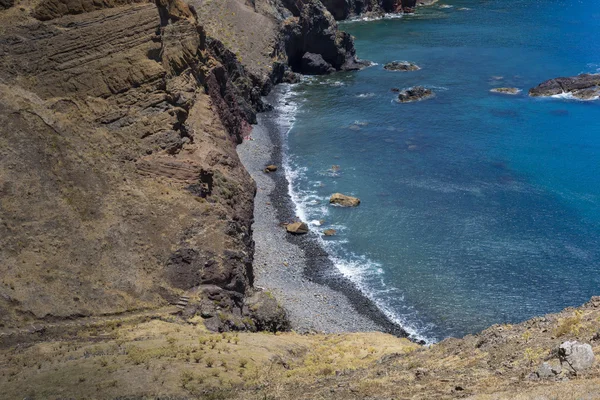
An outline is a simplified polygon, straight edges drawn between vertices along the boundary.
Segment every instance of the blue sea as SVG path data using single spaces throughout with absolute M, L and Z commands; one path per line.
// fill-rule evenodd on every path
M 415 15 L 371 21 L 343 22 L 340 27 L 354 36 L 358 56 L 376 64 L 359 72 L 311 78 L 286 89 L 286 120 L 294 122 L 285 138 L 288 178 L 299 217 L 309 222 L 314 233 L 333 227 L 338 235 L 326 238 L 317 235 L 339 270 L 350 279 L 391 318 L 416 337 L 430 342 L 474 333 L 496 323 L 513 323 L 583 303 L 600 292 L 600 100 L 583 102 L 564 98 L 528 98 L 527 90 L 548 79 L 585 73 L 600 73 L 600 2 L 593 0 L 447 0 L 429 8 L 419 8 Z M 415 85 L 429 87 L 437 94 L 433 99 L 400 105 L 390 88 L 406 88 Z M 330 206 L 327 198 L 336 191 L 361 198 L 361 206 L 350 209 Z M 423 68 L 415 72 L 394 72 L 383 70 L 384 63 L 396 60 L 408 60 Z M 508 86 L 523 89 L 516 97 L 490 93 L 491 88 Z

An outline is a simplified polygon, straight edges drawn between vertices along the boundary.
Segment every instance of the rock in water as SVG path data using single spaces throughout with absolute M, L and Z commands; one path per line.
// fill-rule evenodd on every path
M 419 66 L 411 62 L 405 61 L 392 61 L 394 62 L 387 63 L 384 65 L 384 69 L 392 71 L 416 71 L 421 69 Z
M 355 207 L 359 205 L 361 200 L 355 197 L 349 196 L 340 193 L 336 193 L 331 196 L 330 201 L 331 204 L 336 204 L 345 207 Z
M 276 165 L 270 165 L 266 166 L 264 171 L 267 173 L 274 172 L 276 172 L 278 168 Z
M 490 92 L 503 94 L 514 95 L 515 95 L 521 92 L 521 90 L 517 88 L 502 87 L 500 88 L 494 88 L 490 90 Z
M 323 234 L 326 236 L 333 236 L 337 233 L 336 230 L 332 229 L 328 229 L 323 232 Z
M 434 92 L 433 91 L 422 86 L 417 86 L 410 88 L 406 89 L 400 92 L 398 96 L 398 101 L 404 103 L 408 102 L 412 102 L 424 100 L 430 98 L 434 96 Z
M 562 77 L 549 80 L 542 83 L 536 87 L 529 90 L 529 95 L 533 97 L 545 97 L 563 94 L 570 94 L 576 98 L 584 100 L 588 100 L 596 98 L 600 96 L 600 74 L 582 74 L 574 77 Z
M 304 234 L 308 233 L 309 230 L 307 224 L 303 222 L 300 221 L 298 222 L 291 223 L 286 226 L 286 229 L 288 233 L 297 234 Z
M 321 55 L 307 52 L 303 55 L 302 60 L 302 70 L 304 74 L 313 75 L 320 75 L 329 74 L 335 72 L 335 68 L 332 67 L 332 65 L 325 61 Z
M 594 361 L 594 354 L 591 345 L 577 342 L 578 341 L 568 341 L 561 344 L 558 350 L 558 357 L 562 364 L 567 364 L 574 372 L 578 372 L 590 368 Z

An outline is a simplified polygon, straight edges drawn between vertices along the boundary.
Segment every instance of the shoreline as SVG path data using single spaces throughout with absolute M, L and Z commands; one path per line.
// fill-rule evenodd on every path
M 409 337 L 408 333 L 400 326 L 393 322 L 348 279 L 337 270 L 326 251 L 321 247 L 312 233 L 300 236 L 294 236 L 287 233 L 281 224 L 295 219 L 295 206 L 291 198 L 283 166 L 283 136 L 288 130 L 277 123 L 277 119 L 281 114 L 282 90 L 283 86 L 279 85 L 267 97 L 267 101 L 274 105 L 274 110 L 258 114 L 258 124 L 253 126 L 252 138 L 237 146 L 237 152 L 245 168 L 256 182 L 257 192 L 254 202 L 253 238 L 255 242 L 254 269 L 255 287 L 272 292 L 286 310 L 293 330 L 304 333 L 311 332 L 338 333 L 347 332 L 381 331 L 400 337 Z M 265 166 L 270 164 L 278 165 L 278 172 L 268 174 L 263 172 Z

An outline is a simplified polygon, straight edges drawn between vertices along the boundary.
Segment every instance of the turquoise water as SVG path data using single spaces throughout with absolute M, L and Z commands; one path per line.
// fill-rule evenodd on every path
M 334 238 L 321 239 L 339 269 L 350 278 L 392 318 L 406 327 L 414 336 L 432 341 L 475 332 L 495 323 L 515 322 L 584 302 L 600 290 L 600 101 L 583 102 L 564 99 L 532 99 L 526 95 L 528 89 L 552 77 L 600 72 L 600 3 L 593 0 L 447 1 L 451 8 L 435 7 L 420 10 L 414 16 L 376 21 L 343 23 L 343 29 L 355 36 L 358 56 L 379 63 L 363 71 L 311 79 L 294 86 L 286 96 L 289 110 L 296 118 L 287 138 L 288 172 L 299 215 L 319 230 L 334 228 L 339 232 Z M 390 89 L 423 85 L 435 91 L 435 99 L 399 105 Z M 328 206 L 327 198 L 336 191 L 359 196 L 363 203 L 354 210 Z M 382 64 L 395 60 L 409 60 L 423 67 L 419 72 L 385 72 Z M 492 94 L 490 87 L 515 86 L 524 91 L 516 96 Z

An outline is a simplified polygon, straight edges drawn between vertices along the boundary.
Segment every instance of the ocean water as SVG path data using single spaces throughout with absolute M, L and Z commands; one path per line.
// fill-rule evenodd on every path
M 340 271 L 354 281 L 390 318 L 403 325 L 414 337 L 432 341 L 474 333 L 495 323 L 512 323 L 579 304 L 600 293 L 600 101 L 583 102 L 563 98 L 537 99 L 527 97 L 527 89 L 553 77 L 600 72 L 600 2 L 593 0 L 450 0 L 402 18 L 347 22 L 341 26 L 355 37 L 358 56 L 377 63 L 363 71 L 309 79 L 286 90 L 284 123 L 293 122 L 286 138 L 287 174 L 299 217 L 311 223 L 314 232 L 335 228 L 338 234 L 330 238 L 319 237 Z M 434 99 L 400 105 L 390 89 L 414 86 L 423 85 L 437 93 Z M 357 196 L 363 201 L 357 209 L 328 206 L 329 196 L 336 191 Z M 416 72 L 385 72 L 384 62 L 408 59 L 423 68 Z M 490 93 L 491 87 L 515 86 L 523 90 L 517 97 Z

